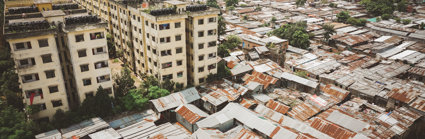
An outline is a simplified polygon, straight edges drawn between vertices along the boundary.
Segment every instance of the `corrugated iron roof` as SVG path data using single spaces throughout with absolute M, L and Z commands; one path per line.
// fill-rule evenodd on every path
M 318 117 L 314 117 L 310 126 L 330 136 L 334 138 L 341 139 L 349 139 L 353 137 L 358 133 L 354 132 L 353 132 L 342 127 L 332 123 L 328 121 Z
M 202 118 L 207 117 L 208 115 L 208 114 L 204 112 L 195 106 L 190 104 L 185 104 L 187 105 L 182 105 L 180 106 L 175 110 L 177 114 L 181 115 L 185 120 L 191 124 L 193 124 L 198 121 Z
M 394 99 L 405 103 L 408 104 L 414 100 L 420 93 L 419 91 L 415 90 L 413 90 L 413 87 L 403 87 L 399 88 L 394 88 L 389 92 L 387 94 L 389 97 Z
M 251 75 L 250 74 L 246 74 L 242 79 L 244 82 L 245 80 L 245 85 L 252 81 L 257 82 L 263 85 L 264 89 L 268 88 L 269 85 L 274 84 L 279 80 L 273 77 L 259 72 L 253 71 Z
M 339 102 L 345 99 L 345 98 L 349 93 L 349 91 L 343 89 L 335 86 L 336 85 L 329 84 L 327 85 L 322 85 L 320 86 L 320 90 L 324 93 L 335 99 Z
M 292 108 L 292 110 L 287 114 L 293 118 L 303 121 L 307 120 L 307 119 L 316 114 L 321 111 L 320 110 L 320 109 L 313 105 L 309 104 L 305 102 L 303 103 L 298 105 Z
M 175 108 L 181 105 L 182 104 L 190 103 L 201 98 L 198 92 L 194 87 L 187 89 L 179 92 L 170 94 L 170 95 L 159 98 L 158 99 L 150 100 L 150 102 L 152 102 L 157 111 L 160 112 L 173 108 Z
M 423 112 L 425 112 L 425 99 L 420 97 L 419 97 L 408 106 L 411 106 L 413 108 Z
M 255 100 L 250 99 L 246 98 L 243 98 L 241 102 L 239 104 L 246 108 L 250 108 L 252 106 L 256 104 L 257 104 L 259 103 Z
M 280 103 L 273 100 L 269 100 L 266 105 L 266 107 L 267 107 L 282 114 L 288 113 L 286 112 L 288 111 L 290 107 Z

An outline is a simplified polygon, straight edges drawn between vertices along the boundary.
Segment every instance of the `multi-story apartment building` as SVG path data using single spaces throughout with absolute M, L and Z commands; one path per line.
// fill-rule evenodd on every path
M 48 2 L 40 3 L 36 1 L 33 6 L 21 7 L 7 7 L 5 30 L 4 29 L 5 38 L 11 49 L 12 57 L 15 61 L 16 69 L 24 98 L 23 102 L 33 108 L 40 108 L 40 111 L 30 116 L 36 119 L 51 119 L 55 112 L 59 109 L 66 111 L 76 107 L 83 102 L 86 97 L 95 95 L 96 90 L 101 86 L 113 95 L 111 76 L 111 71 L 108 65 L 108 53 L 106 39 L 106 31 L 107 23 L 102 21 L 96 16 L 89 15 L 84 9 L 78 9 L 79 6 L 75 4 L 53 4 Z M 43 5 L 42 11 L 37 5 Z
M 107 0 L 100 2 L 97 0 L 73 0 L 94 13 L 98 13 L 103 10 L 99 15 L 104 19 L 109 21 L 109 32 L 114 38 L 115 45 L 118 50 L 123 52 L 123 61 L 138 75 L 145 74 L 155 76 L 161 81 L 168 79 L 186 86 L 187 84 L 198 85 L 205 82 L 208 75 L 217 73 L 217 18 L 220 10 L 208 7 L 180 1 L 150 2 Z M 96 9 L 96 7 L 104 7 L 100 9 Z M 105 13 L 110 15 L 105 17 Z

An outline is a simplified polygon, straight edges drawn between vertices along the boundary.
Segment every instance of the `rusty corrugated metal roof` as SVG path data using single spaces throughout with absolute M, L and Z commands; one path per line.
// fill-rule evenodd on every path
M 342 127 L 332 123 L 326 120 L 316 117 L 313 120 L 313 121 L 310 126 L 332 137 L 340 139 L 348 139 L 355 136 L 357 133 L 351 131 Z
M 425 112 L 425 99 L 423 98 L 418 97 L 417 99 L 410 104 L 411 107 L 415 109 L 419 110 L 423 112 Z
M 280 103 L 273 100 L 269 100 L 266 105 L 266 107 L 267 107 L 282 114 L 288 113 L 286 112 L 288 111 L 290 107 L 289 107 L 285 105 Z
M 244 82 L 245 80 L 245 85 L 252 81 L 257 82 L 263 85 L 263 86 L 265 90 L 270 84 L 275 84 L 278 80 L 278 79 L 273 77 L 259 72 L 253 71 L 251 75 L 250 74 L 246 74 L 243 78 Z
M 292 110 L 287 114 L 293 118 L 303 121 L 307 120 L 307 119 L 316 114 L 321 111 L 320 110 L 320 109 L 313 105 L 309 104 L 306 102 L 303 103 L 298 105 L 292 108 Z

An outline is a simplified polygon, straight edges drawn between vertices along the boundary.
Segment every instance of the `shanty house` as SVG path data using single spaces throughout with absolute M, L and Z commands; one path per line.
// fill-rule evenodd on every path
M 177 109 L 176 107 L 176 118 L 178 122 L 182 125 L 188 130 L 192 133 L 194 133 L 198 128 L 198 127 L 195 123 L 203 119 L 204 118 L 210 116 L 195 106 L 191 104 L 182 104 L 184 105 L 180 105 Z
M 290 73 L 286 72 L 283 72 L 281 76 L 283 86 L 288 88 L 296 90 L 313 94 L 318 90 L 318 86 L 319 84 L 317 82 L 306 79 Z
M 151 107 L 155 112 L 161 116 L 160 119 L 162 119 L 173 122 L 176 121 L 175 118 L 175 113 L 174 109 L 183 104 L 186 104 L 191 103 L 197 105 L 201 104 L 200 103 L 200 98 L 201 98 L 197 90 L 193 87 L 188 89 L 159 98 L 158 99 L 150 100 Z

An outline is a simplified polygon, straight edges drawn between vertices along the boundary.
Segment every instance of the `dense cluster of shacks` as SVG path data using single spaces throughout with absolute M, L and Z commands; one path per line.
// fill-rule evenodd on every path
M 95 139 L 114 138 L 269 138 L 339 138 L 343 139 L 390 138 L 406 138 L 418 131 L 424 130 L 425 98 L 425 32 L 417 29 L 418 25 L 425 20 L 425 7 L 415 7 L 418 14 L 396 13 L 399 17 L 412 19 L 412 23 L 407 25 L 399 24 L 394 21 L 369 21 L 365 27 L 358 27 L 342 23 L 332 22 L 336 14 L 344 10 L 349 11 L 351 16 L 359 18 L 367 17 L 365 9 L 359 5 L 342 1 L 335 2 L 338 8 L 333 8 L 317 3 L 310 4 L 314 7 L 296 7 L 294 3 L 254 1 L 245 0 L 242 4 L 248 7 L 239 7 L 223 15 L 227 23 L 227 35 L 237 35 L 244 41 L 239 49 L 231 52 L 229 57 L 220 58 L 231 72 L 231 77 L 184 90 L 161 98 L 150 101 L 151 110 L 119 119 L 108 123 L 97 117 L 65 129 L 51 131 L 36 136 L 36 138 L 61 137 L 65 138 L 86 137 Z M 304 21 L 308 24 L 307 30 L 315 35 L 308 50 L 297 48 L 289 45 L 287 40 L 266 34 L 283 24 L 297 22 Z M 327 22 L 335 26 L 336 32 L 331 38 L 334 44 L 329 46 L 321 42 L 323 35 L 322 25 Z M 270 24 L 273 17 L 278 20 Z M 264 26 L 265 22 L 270 22 L 268 26 Z

